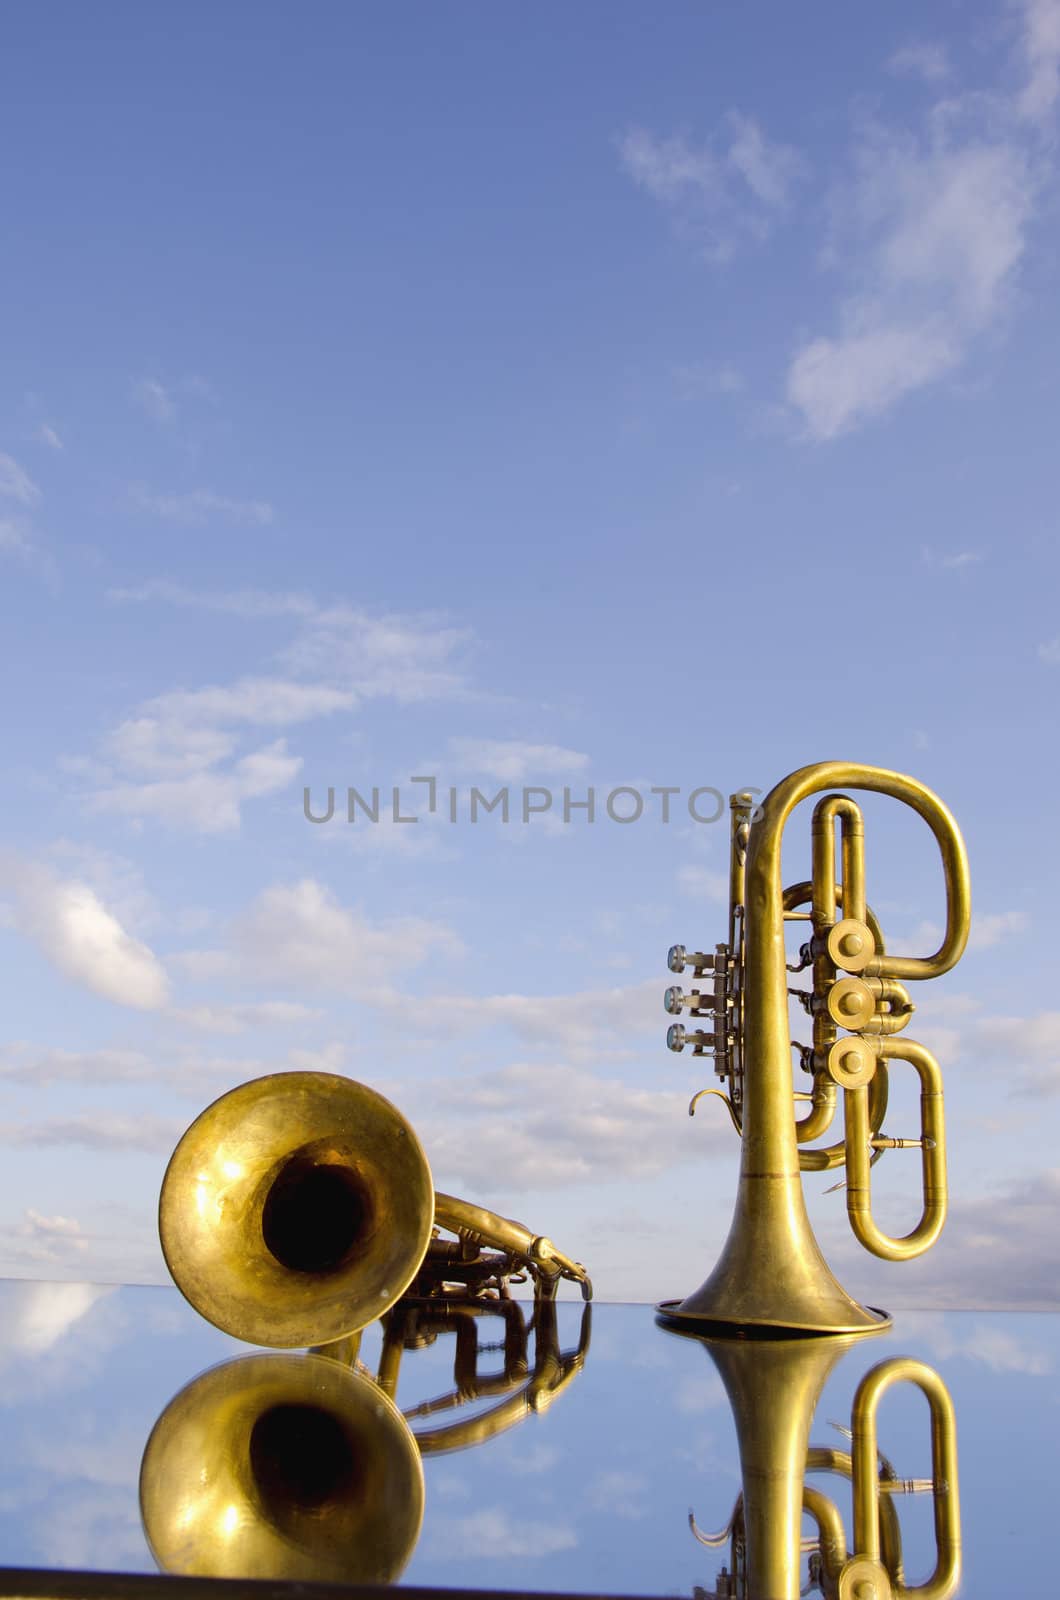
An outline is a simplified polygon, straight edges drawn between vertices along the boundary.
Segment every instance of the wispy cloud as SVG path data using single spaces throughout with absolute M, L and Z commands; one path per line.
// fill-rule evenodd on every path
M 302 768 L 302 759 L 290 754 L 283 738 L 243 756 L 222 772 L 206 767 L 188 771 L 186 775 L 143 782 L 120 782 L 97 789 L 90 799 L 94 809 L 138 819 L 153 819 L 177 828 L 209 833 L 225 833 L 239 829 L 244 802 L 266 797 L 288 788 Z
M 57 451 L 62 451 L 64 447 L 63 442 L 55 428 L 46 423 L 41 423 L 37 429 L 35 436 L 38 441 Z
M 415 1015 L 408 1018 L 407 1027 L 420 1027 L 441 1036 L 466 1037 L 493 1028 L 505 1028 L 525 1044 L 556 1050 L 580 1061 L 593 1059 L 605 1045 L 612 1060 L 630 1054 L 638 1037 L 658 1035 L 661 1006 L 659 981 L 650 979 L 636 985 L 545 995 L 515 993 L 483 995 L 433 993 L 419 1023 Z M 380 1008 L 402 1014 L 408 1014 L 407 996 L 381 986 L 365 997 Z
M 1031 76 L 1017 102 L 979 92 L 950 96 L 931 107 L 922 133 L 871 126 L 856 146 L 853 179 L 837 194 L 833 209 L 842 233 L 832 253 L 848 262 L 849 290 L 838 309 L 839 332 L 805 341 L 793 356 L 787 376 L 787 397 L 812 440 L 829 441 L 891 410 L 901 399 L 955 371 L 974 343 L 1005 313 L 1012 284 L 1023 255 L 1042 180 L 1040 152 L 1019 119 L 1031 115 L 1040 122 L 1055 101 L 1057 0 L 1032 0 L 1023 9 L 1022 47 Z
M 141 1010 L 157 1010 L 168 999 L 168 981 L 163 966 L 146 944 L 129 934 L 88 883 L 75 879 L 63 879 L 47 867 L 6 858 L 0 861 L 0 879 L 14 896 L 16 926 L 66 978 L 117 1004 Z
M 133 396 L 136 403 L 153 421 L 162 424 L 170 424 L 176 420 L 177 408 L 173 395 L 157 378 L 142 378 L 133 384 Z
M 679 1090 L 637 1087 L 591 1071 L 572 1071 L 568 1061 L 518 1063 L 480 1077 L 467 1076 L 417 1087 L 416 1119 L 439 1184 L 464 1192 L 494 1195 L 513 1189 L 539 1189 L 654 1177 L 683 1161 L 703 1159 L 704 1149 L 726 1145 L 729 1134 L 720 1121 L 704 1124 L 694 1142 L 682 1137 L 688 1125 L 686 1092 Z
M 219 591 L 193 590 L 164 578 L 136 586 L 113 588 L 107 592 L 107 600 L 118 603 L 142 603 L 161 602 L 184 608 L 200 609 L 247 618 L 277 618 L 285 616 L 315 617 L 321 609 L 311 597 L 293 592 L 274 592 L 253 590 Z
M 775 217 L 785 210 L 799 181 L 806 175 L 805 161 L 793 147 L 769 140 L 756 120 L 731 110 L 723 134 L 696 144 L 681 134 L 661 137 L 639 126 L 628 130 L 618 142 L 622 164 L 633 181 L 664 205 L 680 229 L 701 239 L 708 258 L 718 262 L 729 260 L 742 240 L 765 238 Z
M 432 955 L 459 955 L 462 946 L 454 933 L 444 924 L 425 918 L 399 918 L 375 922 L 356 907 L 344 906 L 327 886 L 310 877 L 294 883 L 268 887 L 232 924 L 225 946 L 220 949 L 186 953 L 180 964 L 191 975 L 275 988 L 303 988 L 309 991 L 333 989 L 369 997 L 397 967 L 413 968 Z
M 1020 114 L 1031 122 L 1040 123 L 1048 118 L 1060 95 L 1060 0 L 1020 0 L 1016 8 L 1022 15 L 1021 48 L 1027 71 L 1027 79 L 1019 99 Z
M 189 492 L 162 494 L 150 492 L 142 486 L 136 486 L 129 494 L 135 507 L 166 520 L 189 525 L 200 525 L 211 520 L 222 520 L 250 526 L 262 526 L 270 524 L 275 519 L 272 504 L 262 500 L 234 498 L 201 488 Z
M 887 63 L 888 69 L 897 75 L 915 77 L 929 83 L 937 83 L 948 77 L 950 70 L 948 56 L 944 46 L 935 42 L 920 41 L 910 43 L 893 53 Z
M 20 1123 L 10 1122 L 0 1123 L 0 1143 L 19 1146 L 76 1146 L 99 1151 L 172 1151 L 187 1126 L 181 1118 L 168 1118 L 152 1114 L 129 1115 L 116 1113 L 78 1113 L 67 1117 L 39 1118 Z
M 158 695 L 143 704 L 108 735 L 91 802 L 98 809 L 205 832 L 237 830 L 244 802 L 276 793 L 293 782 L 303 763 L 282 740 L 242 754 L 239 747 L 249 728 L 290 728 L 314 719 L 353 711 L 364 701 L 384 697 L 404 702 L 464 696 L 470 692 L 462 660 L 471 635 L 431 615 L 374 614 L 339 603 L 323 606 L 304 595 L 250 591 L 203 593 L 161 580 L 111 593 L 121 603 L 172 604 L 251 619 L 295 619 L 296 634 L 274 657 L 282 671 Z
M 534 743 L 517 740 L 499 740 L 480 738 L 454 738 L 449 741 L 449 749 L 459 768 L 506 782 L 518 782 L 530 776 L 551 776 L 583 772 L 589 765 L 589 755 L 556 745 Z
M 32 549 L 32 540 L 28 525 L 23 519 L 0 518 L 0 551 L 26 556 L 30 554 Z
M 727 903 L 729 895 L 729 880 L 727 874 L 717 870 L 711 870 L 696 864 L 688 863 L 678 869 L 677 880 L 682 891 L 691 896 L 716 903 Z
M 0 452 L 0 496 L 12 499 L 28 509 L 40 499 L 40 490 L 29 475 L 11 455 Z

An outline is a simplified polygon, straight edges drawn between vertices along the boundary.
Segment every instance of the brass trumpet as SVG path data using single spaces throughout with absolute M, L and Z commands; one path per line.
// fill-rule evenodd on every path
M 938 1063 L 922 1044 L 898 1037 L 914 1010 L 905 983 L 939 976 L 954 966 L 965 948 L 970 922 L 970 886 L 963 840 L 949 811 L 928 788 L 903 774 L 854 763 L 826 762 L 804 767 L 779 783 L 755 809 L 749 793 L 732 796 L 729 937 L 710 954 L 671 947 L 669 970 L 711 977 L 710 989 L 666 990 L 666 1012 L 712 1019 L 712 1032 L 672 1023 L 666 1039 L 671 1050 L 711 1056 L 728 1090 L 708 1089 L 693 1097 L 690 1114 L 703 1094 L 720 1095 L 741 1138 L 741 1169 L 735 1215 L 720 1260 L 705 1284 L 684 1299 L 659 1305 L 661 1315 L 691 1327 L 718 1324 L 833 1333 L 871 1332 L 890 1323 L 886 1314 L 857 1304 L 838 1284 L 825 1262 L 807 1218 L 800 1171 L 845 1168 L 848 1218 L 855 1235 L 872 1253 L 889 1260 L 907 1260 L 929 1248 L 943 1228 L 947 1202 L 942 1084 Z M 783 889 L 780 869 L 781 837 L 790 812 L 804 799 L 835 786 L 878 792 L 905 802 L 927 822 L 941 851 L 947 902 L 945 933 L 938 950 L 927 958 L 887 955 L 878 921 L 865 901 L 864 821 L 857 803 L 842 794 L 826 794 L 812 813 L 812 880 Z M 885 1149 L 920 1148 L 924 1199 L 921 1219 L 907 1236 L 895 1239 L 878 1228 L 871 1214 L 870 1168 Z M 921 1084 L 921 1131 L 917 1138 L 892 1138 L 881 1133 L 887 1102 L 888 1066 L 898 1060 L 912 1066 Z M 798 1046 L 800 1065 L 811 1077 L 811 1092 L 795 1094 L 788 1009 L 793 992 L 812 1019 L 812 1045 Z M 799 1147 L 826 1132 L 835 1114 L 838 1089 L 843 1090 L 844 1136 L 840 1143 L 810 1150 Z M 811 935 L 794 966 L 786 966 L 785 923 L 806 920 Z M 810 972 L 810 989 L 789 990 L 789 972 Z M 809 1102 L 809 1112 L 797 1121 L 793 1101 Z M 840 879 L 836 875 L 836 825 L 840 830 Z
M 707 1600 L 793 1600 L 816 1587 L 827 1600 L 948 1600 L 958 1589 L 961 1570 L 961 1533 L 955 1416 L 949 1392 L 937 1371 L 905 1356 L 885 1360 L 863 1375 L 852 1404 L 851 1450 L 808 1447 L 817 1402 L 834 1365 L 854 1341 L 850 1336 L 766 1340 L 700 1339 L 724 1382 L 736 1427 L 743 1487 L 727 1527 L 714 1534 L 702 1533 L 692 1512 L 688 1522 L 698 1542 L 713 1549 L 729 1542 L 731 1569 L 721 1568 L 715 1591 L 696 1590 Z M 922 1391 L 930 1408 L 931 1478 L 902 1479 L 877 1447 L 877 1412 L 883 1396 L 898 1383 L 910 1383 Z M 900 1496 L 918 1493 L 932 1495 L 936 1558 L 933 1571 L 922 1584 L 906 1583 L 897 1501 Z M 808 1473 L 833 1472 L 850 1481 L 853 1501 L 852 1548 L 848 1546 L 842 1515 L 832 1499 L 805 1481 Z M 815 1522 L 816 1534 L 802 1537 L 804 1511 Z M 803 1556 L 808 1557 L 808 1587 L 801 1584 Z
M 586 1301 L 593 1291 L 586 1270 L 522 1224 L 434 1189 L 428 1161 L 410 1124 L 382 1095 L 355 1080 L 318 1072 L 292 1072 L 261 1077 L 229 1091 L 200 1114 L 179 1141 L 163 1179 L 158 1223 L 163 1253 L 174 1281 L 194 1308 L 221 1330 L 258 1345 L 283 1348 L 323 1345 L 345 1338 L 384 1313 L 412 1286 L 415 1292 L 507 1293 L 512 1273 L 529 1272 L 538 1298 L 552 1298 L 562 1278 L 577 1282 Z M 455 1241 L 438 1237 L 440 1227 L 456 1233 Z
M 260 1353 L 228 1361 L 197 1376 L 170 1401 L 152 1429 L 140 1466 L 140 1504 L 144 1534 L 160 1568 L 187 1576 L 372 1584 L 393 1583 L 407 1564 L 419 1537 L 426 1502 L 422 1459 L 481 1445 L 550 1405 L 583 1368 L 589 1348 L 592 1306 L 584 1305 L 577 1349 L 561 1350 L 555 1301 L 539 1298 L 533 1312 L 534 1357 L 530 1364 L 524 1307 L 512 1299 L 403 1299 L 386 1314 L 378 1373 L 374 1375 L 356 1359 L 356 1339 L 306 1354 Z M 456 1335 L 452 1392 L 400 1411 L 395 1397 L 402 1352 L 424 1347 L 450 1331 Z M 477 1324 L 481 1317 L 500 1317 L 506 1327 L 504 1372 L 480 1376 Z M 493 1403 L 469 1417 L 414 1430 L 412 1425 L 488 1397 Z

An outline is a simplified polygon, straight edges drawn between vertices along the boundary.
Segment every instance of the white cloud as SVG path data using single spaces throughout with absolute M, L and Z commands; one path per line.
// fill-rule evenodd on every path
M 731 363 L 727 362 L 718 363 L 704 362 L 675 366 L 671 369 L 673 378 L 684 396 L 689 397 L 704 393 L 720 395 L 731 395 L 743 391 L 746 386 L 746 380 L 742 372 Z
M 556 745 L 531 743 L 517 740 L 500 740 L 465 738 L 454 738 L 449 741 L 450 751 L 463 768 L 506 782 L 518 782 L 527 778 L 577 773 L 585 770 L 589 764 L 589 755 Z
M 9 1284 L 2 1303 L 3 1335 L 0 1348 L 36 1355 L 52 1350 L 88 1313 L 101 1300 L 114 1292 L 110 1288 L 82 1283 L 42 1283 Z
M 960 571 L 982 563 L 985 557 L 983 552 L 974 550 L 963 550 L 946 553 L 937 553 L 933 546 L 926 545 L 922 547 L 921 556 L 924 565 L 948 571 Z
M 922 41 L 911 43 L 896 51 L 887 62 L 888 69 L 898 75 L 917 77 L 928 83 L 936 83 L 949 76 L 950 68 L 945 47 L 938 43 Z
M 802 347 L 790 365 L 787 388 L 788 399 L 802 414 L 812 438 L 830 440 L 862 422 L 889 410 L 901 397 L 951 370 L 958 358 L 958 349 L 948 330 L 926 326 L 885 325 L 860 333 L 851 330 L 838 339 L 819 338 Z
M 245 723 L 268 726 L 284 726 L 351 709 L 358 703 L 355 690 L 322 683 L 303 683 L 277 678 L 246 677 L 226 686 L 212 686 L 192 691 L 175 691 L 156 697 L 146 703 L 147 721 L 162 725 L 163 732 L 176 730 L 183 738 L 194 732 L 204 736 L 214 733 L 213 724 Z M 131 724 L 147 731 L 142 718 Z
M 153 421 L 164 424 L 172 423 L 176 418 L 177 408 L 171 392 L 159 381 L 153 378 L 144 378 L 133 384 L 133 395 L 137 404 Z
M 728 874 L 718 871 L 713 871 L 695 864 L 686 864 L 678 869 L 677 878 L 679 886 L 683 892 L 692 896 L 717 903 L 727 903 L 729 896 L 729 883 Z
M 157 778 L 179 778 L 214 765 L 231 753 L 234 743 L 233 738 L 214 727 L 189 725 L 179 720 L 146 715 L 127 720 L 114 729 L 105 742 L 104 753 L 119 765 L 135 773 Z
M 793 148 L 767 140 L 760 127 L 753 119 L 734 111 L 728 114 L 732 137 L 727 154 L 728 164 L 740 175 L 759 202 L 771 210 L 780 209 L 787 205 L 794 187 L 805 171 L 804 160 Z
M 311 990 L 334 988 L 369 996 L 395 970 L 415 967 L 431 956 L 459 954 L 460 942 L 448 927 L 425 918 L 398 918 L 376 924 L 357 909 L 343 906 L 328 887 L 307 877 L 297 883 L 268 887 L 233 925 L 229 947 L 220 951 L 187 953 L 184 969 L 245 982 L 279 985 L 302 985 Z
M 1060 665 L 1060 636 L 1059 636 L 1038 646 L 1038 657 L 1045 663 L 1049 665 Z
M 1060 94 L 1060 0 L 1021 0 L 1019 7 L 1023 15 L 1021 46 L 1028 77 L 1019 99 L 1019 114 L 1033 122 L 1043 122 L 1052 111 Z
M 1026 930 L 1028 920 L 1025 913 L 1017 911 L 1007 911 L 999 913 L 973 914 L 968 944 L 969 951 L 979 951 L 992 948 L 1008 935 Z
M 60 451 L 64 448 L 62 440 L 57 431 L 50 425 L 46 423 L 41 423 L 37 430 L 36 435 L 38 441 L 45 444 L 54 450 Z
M 110 765 L 93 774 L 97 786 L 91 800 L 97 808 L 215 833 L 239 828 L 242 803 L 286 788 L 303 764 L 281 741 L 237 758 L 239 729 L 257 726 L 281 727 L 353 710 L 365 699 L 387 697 L 403 702 L 465 695 L 470 691 L 458 657 L 470 635 L 431 616 L 373 615 L 342 605 L 321 607 L 306 596 L 245 591 L 205 594 L 161 582 L 111 592 L 114 599 L 145 603 L 159 601 L 251 618 L 296 617 L 299 634 L 278 655 L 285 675 L 245 675 L 231 683 L 176 690 L 149 699 L 111 733 L 103 748 Z
M 138 818 L 153 818 L 179 828 L 189 828 L 206 833 L 220 833 L 238 830 L 244 801 L 264 797 L 286 788 L 301 770 L 302 758 L 289 755 L 285 740 L 279 740 L 241 758 L 227 771 L 198 770 L 185 776 L 142 783 L 119 783 L 99 790 L 91 797 L 94 808 Z
M 75 1051 L 17 1041 L 0 1046 L 0 1081 L 44 1087 L 53 1084 L 83 1085 L 92 1088 L 116 1084 L 133 1088 L 141 1086 L 187 1096 L 201 1103 L 238 1084 L 273 1072 L 318 1070 L 336 1073 L 343 1072 L 347 1046 L 337 1041 L 314 1050 L 293 1046 L 281 1057 L 235 1057 L 204 1055 L 201 1049 L 175 1054 L 156 1045 L 150 1052 L 116 1048 Z M 270 1001 L 257 1008 L 253 1005 L 216 1008 L 221 1023 L 230 1014 L 252 1026 L 291 1022 L 296 1009 L 315 1017 L 307 1008 Z M 169 1013 L 176 1021 L 188 1021 L 187 1013 Z M 222 1026 L 213 1031 L 225 1033 L 239 1031 Z
M 651 1178 L 685 1161 L 702 1161 L 705 1150 L 729 1145 L 732 1130 L 720 1120 L 697 1127 L 695 1140 L 686 1138 L 688 1096 L 686 1091 L 634 1086 L 560 1063 L 522 1062 L 485 1075 L 417 1085 L 415 1118 L 438 1185 L 443 1191 L 498 1197 L 515 1190 L 550 1190 L 563 1185 L 590 1185 Z
M 9 518 L 0 518 L 0 551 L 6 551 L 25 556 L 31 554 L 32 542 L 27 525 L 24 521 Z
M 26 507 L 33 505 L 40 497 L 40 492 L 37 486 L 15 459 L 8 454 L 0 452 L 0 496 L 10 498 Z
M 639 1520 L 648 1514 L 650 1499 L 649 1479 L 643 1474 L 620 1468 L 598 1472 L 585 1486 L 586 1501 L 593 1507 L 625 1520 Z
M 577 1547 L 577 1537 L 569 1525 L 551 1518 L 545 1524 L 539 1519 L 532 1523 L 522 1516 L 514 1518 L 507 1508 L 482 1506 L 466 1516 L 449 1516 L 434 1523 L 430 1539 L 430 1554 L 435 1559 L 465 1561 L 468 1550 L 473 1550 L 483 1559 L 502 1558 L 531 1561 Z
M 575 1058 L 593 1058 L 606 1043 L 610 1057 L 629 1053 L 631 1036 L 650 1034 L 662 1026 L 662 990 L 658 981 L 650 979 L 638 985 L 583 991 L 559 995 L 530 995 L 515 993 L 482 996 L 433 994 L 423 1009 L 421 1025 L 414 1013 L 408 1020 L 408 1027 L 422 1026 L 434 1033 L 453 1036 L 468 1036 L 495 1026 L 506 1027 L 528 1044 L 559 1049 Z M 407 998 L 397 990 L 378 989 L 366 997 L 383 1008 L 407 1014 Z
M 741 239 L 765 237 L 773 218 L 788 207 L 794 188 L 807 171 L 802 157 L 792 147 L 768 140 L 756 120 L 732 110 L 726 118 L 726 136 L 694 146 L 682 135 L 659 137 L 642 128 L 631 128 L 618 143 L 623 166 L 633 181 L 662 203 L 683 229 L 702 235 L 708 257 L 718 262 L 730 258 Z
M 967 94 L 946 99 L 932 107 L 922 135 L 871 128 L 856 148 L 853 180 L 837 196 L 832 209 L 842 230 L 831 254 L 848 264 L 849 289 L 838 309 L 839 332 L 806 340 L 790 362 L 786 395 L 814 440 L 830 440 L 892 409 L 902 398 L 956 370 L 974 342 L 1004 314 L 1022 256 L 1042 177 L 1038 153 L 1014 113 L 1015 107 L 997 95 Z M 1043 83 L 1056 64 L 1048 46 L 1049 29 L 1041 19 L 1034 34 L 1035 104 L 1044 105 Z M 1028 17 L 1040 8 L 1052 18 L 1056 0 L 1031 0 Z
M 403 703 L 466 694 L 467 680 L 458 660 L 462 650 L 471 640 L 470 630 L 450 626 L 435 615 L 373 614 L 343 604 L 318 609 L 301 633 L 281 655 L 281 661 L 297 675 L 349 686 L 364 697 L 391 697 Z
M 207 489 L 198 489 L 184 493 L 156 494 L 138 486 L 130 492 L 136 506 L 163 519 L 191 525 L 201 524 L 214 517 L 250 526 L 266 526 L 274 520 L 274 509 L 267 501 L 242 499 L 221 495 Z
M 16 1146 L 77 1146 L 97 1151 L 172 1151 L 187 1126 L 183 1120 L 148 1114 L 131 1115 L 115 1113 L 78 1113 L 65 1117 L 36 1119 L 23 1123 L 0 1123 L 0 1143 Z
M 106 595 L 109 600 L 120 603 L 148 603 L 157 601 L 181 607 L 207 610 L 249 618 L 272 618 L 290 615 L 313 616 L 320 609 L 309 596 L 293 592 L 275 592 L 252 590 L 222 591 L 197 591 L 161 578 L 136 586 L 111 589 Z
M 201 1005 L 172 1009 L 167 1013 L 173 1020 L 207 1032 L 234 1035 L 259 1027 L 291 1026 L 319 1019 L 322 1012 L 299 1002 L 266 1001 L 239 1004 L 217 1005 Z
M 149 1011 L 166 1004 L 168 983 L 164 968 L 146 944 L 129 934 L 88 884 L 76 879 L 62 879 L 46 867 L 7 860 L 0 867 L 15 896 L 17 927 L 65 977 L 116 1004 Z

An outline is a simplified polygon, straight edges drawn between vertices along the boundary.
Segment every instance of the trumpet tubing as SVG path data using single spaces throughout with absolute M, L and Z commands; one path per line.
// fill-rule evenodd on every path
M 704 1092 L 722 1097 L 742 1141 L 737 1207 L 722 1257 L 710 1278 L 691 1296 L 659 1306 L 664 1316 L 693 1325 L 716 1323 L 839 1333 L 867 1331 L 886 1325 L 887 1317 L 852 1300 L 831 1275 L 809 1226 L 800 1172 L 844 1167 L 850 1228 L 866 1249 L 887 1260 L 906 1260 L 931 1247 L 944 1225 L 947 1199 L 942 1085 L 940 1067 L 923 1044 L 900 1037 L 914 1009 L 905 983 L 938 977 L 952 968 L 963 952 L 970 924 L 969 877 L 963 842 L 950 812 L 928 788 L 903 774 L 853 763 L 826 762 L 802 768 L 777 785 L 754 812 L 750 794 L 732 796 L 729 939 L 709 953 L 671 947 L 669 969 L 711 981 L 708 989 L 667 989 L 664 1007 L 670 1015 L 710 1019 L 709 1031 L 672 1023 L 666 1040 L 672 1050 L 713 1056 L 716 1073 L 727 1087 Z M 826 793 L 812 812 L 812 879 L 784 889 L 781 879 L 781 840 L 789 815 L 800 802 L 835 786 L 886 794 L 913 808 L 927 824 L 939 845 L 946 891 L 946 927 L 938 950 L 926 957 L 890 955 L 866 896 L 864 825 L 860 807 L 847 794 Z M 923 1204 L 920 1220 L 904 1238 L 893 1238 L 872 1217 L 869 1168 L 887 1149 L 921 1150 Z M 919 1136 L 896 1138 L 882 1133 L 888 1098 L 888 1067 L 898 1061 L 914 1068 L 922 1086 Z M 795 1094 L 789 1020 L 790 994 L 796 994 L 811 1020 L 811 1042 L 798 1046 L 800 1066 L 811 1076 L 809 1093 Z M 810 929 L 795 966 L 786 963 L 785 925 L 803 919 Z M 825 1147 L 802 1148 L 828 1131 L 843 1093 L 844 1138 Z M 791 989 L 789 973 L 810 972 L 809 989 Z M 809 1112 L 796 1119 L 795 1103 L 809 1100 Z

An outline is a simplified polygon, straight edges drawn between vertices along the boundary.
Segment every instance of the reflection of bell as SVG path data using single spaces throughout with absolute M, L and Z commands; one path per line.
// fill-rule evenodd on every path
M 268 1354 L 237 1359 L 202 1374 L 176 1396 L 155 1425 L 144 1453 L 140 1478 L 141 1515 L 149 1545 L 161 1569 L 182 1575 L 366 1583 L 389 1583 L 402 1573 L 416 1544 L 423 1515 L 424 1487 L 421 1457 L 403 1416 L 373 1381 L 335 1362 L 314 1356 Z
M 788 1339 L 696 1339 L 708 1352 L 722 1378 L 732 1409 L 739 1450 L 743 1485 L 743 1518 L 745 1538 L 745 1594 L 755 1600 L 797 1600 L 800 1594 L 802 1514 L 809 1434 L 817 1402 L 833 1366 L 857 1338 L 829 1336 Z M 666 1330 L 682 1337 L 698 1337 L 670 1327 Z

